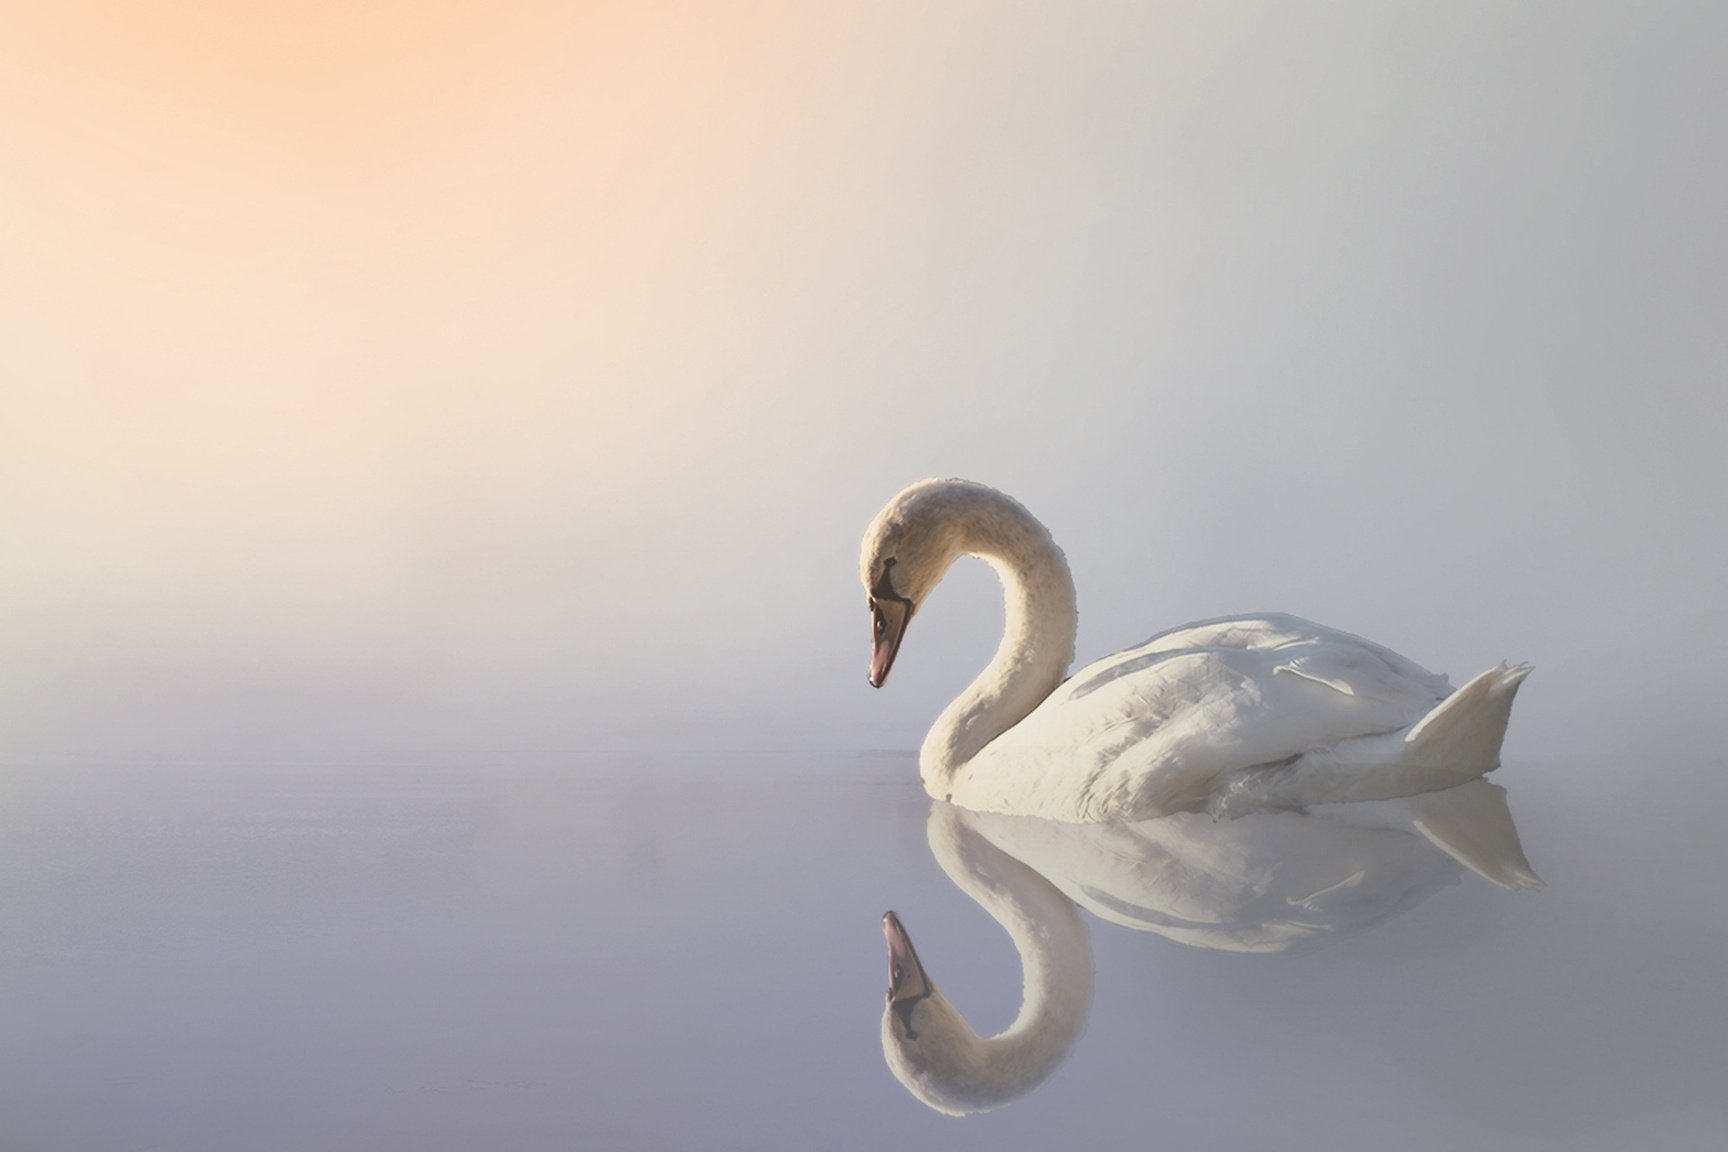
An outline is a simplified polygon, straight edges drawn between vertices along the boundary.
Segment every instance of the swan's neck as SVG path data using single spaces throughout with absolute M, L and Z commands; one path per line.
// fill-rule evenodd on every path
M 931 728 L 920 753 L 921 774 L 927 790 L 938 799 L 947 796 L 954 776 L 991 741 L 1029 715 L 1062 680 L 1073 658 L 1077 623 L 1075 591 L 1067 561 L 1045 528 L 1019 505 L 1004 498 L 1002 503 L 966 523 L 959 551 L 982 557 L 997 573 L 1004 587 L 1006 621 L 1003 638 L 992 660 L 968 688 L 950 704 Z
M 939 804 L 931 814 L 929 833 L 933 854 L 955 883 L 1007 931 L 1020 957 L 1023 976 L 1022 1006 L 1014 1021 L 1000 1034 L 983 1038 L 955 1012 L 953 1019 L 954 1043 L 945 1067 L 930 1067 L 931 1103 L 950 1111 L 979 1112 L 1021 1097 L 1042 1083 L 1068 1055 L 1085 1026 L 1092 995 L 1092 968 L 1088 937 L 1077 907 L 1040 873 L 994 845 L 969 824 L 962 810 Z

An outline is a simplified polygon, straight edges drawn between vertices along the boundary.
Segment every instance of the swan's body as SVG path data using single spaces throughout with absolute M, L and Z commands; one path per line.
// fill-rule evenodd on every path
M 1449 788 L 1496 768 L 1511 704 L 1528 666 L 1496 666 L 1454 692 L 1445 678 L 1365 639 L 1288 615 L 1227 617 L 1181 627 L 1087 666 L 1063 682 L 1073 652 L 1077 620 L 1073 584 L 1064 556 L 1041 523 L 1010 497 L 980 484 L 934 479 L 910 486 L 888 503 L 866 533 L 860 566 L 876 625 L 870 682 L 884 681 L 911 616 L 959 555 L 976 554 L 996 568 L 1005 588 L 1008 626 L 995 658 L 934 724 L 920 751 L 920 772 L 929 794 L 970 809 L 1083 822 L 1139 820 L 1191 809 L 1228 814 L 1317 803 L 1382 799 Z

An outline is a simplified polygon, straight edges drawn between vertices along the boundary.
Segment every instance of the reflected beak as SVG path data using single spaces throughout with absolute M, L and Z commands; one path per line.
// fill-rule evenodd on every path
M 873 645 L 868 677 L 870 686 L 880 688 L 885 681 L 896 655 L 912 612 L 912 603 L 906 600 L 890 599 L 878 596 L 871 603 Z
M 888 999 L 890 1004 L 915 1001 L 929 995 L 934 989 L 901 922 L 893 911 L 888 911 L 883 918 L 883 929 L 888 951 L 889 977 Z

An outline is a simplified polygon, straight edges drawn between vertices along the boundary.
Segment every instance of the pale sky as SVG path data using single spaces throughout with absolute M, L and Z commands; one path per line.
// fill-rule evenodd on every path
M 984 569 L 958 570 L 919 616 L 887 690 L 866 688 L 867 619 L 856 580 L 857 538 L 879 505 L 911 479 L 960 474 L 1008 489 L 1048 522 L 1076 568 L 1084 660 L 1205 615 L 1284 609 L 1365 634 L 1459 679 L 1505 657 L 1537 664 L 1514 721 L 1507 755 L 1694 748 L 1727 637 L 1728 382 L 1728 14 L 1711 3 L 941 4 L 163 3 L 0 4 L 0 756 L 274 758 L 633 745 L 908 748 L 992 649 L 1001 609 Z

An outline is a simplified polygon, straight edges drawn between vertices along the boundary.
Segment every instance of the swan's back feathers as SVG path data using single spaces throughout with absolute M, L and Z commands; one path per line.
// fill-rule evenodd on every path
M 1053 692 L 1032 714 L 986 746 L 954 780 L 953 802 L 984 811 L 1011 811 L 1079 821 L 1142 819 L 1204 805 L 1226 774 L 1260 766 L 1273 767 L 1344 740 L 1405 730 L 1429 712 L 1451 691 L 1447 680 L 1374 643 L 1291 615 L 1219 618 L 1173 630 L 1083 668 Z
M 1412 685 L 1423 686 L 1442 699 L 1452 690 L 1446 676 L 1432 673 L 1390 649 L 1350 633 L 1320 625 L 1288 613 L 1213 618 L 1161 632 L 1141 644 L 1103 658 L 1079 671 L 1054 693 L 1052 699 L 1065 693 L 1076 699 L 1110 681 L 1174 655 L 1201 649 L 1236 649 L 1246 651 L 1284 651 L 1290 655 L 1291 671 L 1320 669 L 1319 659 L 1332 660 L 1331 668 L 1356 670 L 1369 679 L 1383 682 L 1385 689 L 1400 696 Z M 1334 684 L 1340 690 L 1361 692 L 1368 683 L 1346 680 L 1350 687 Z

